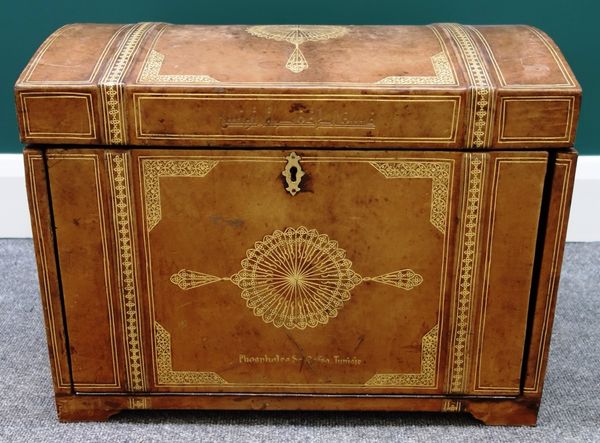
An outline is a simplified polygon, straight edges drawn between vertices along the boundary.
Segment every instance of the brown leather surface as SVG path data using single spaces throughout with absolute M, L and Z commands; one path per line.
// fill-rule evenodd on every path
M 121 361 L 122 334 L 114 295 L 116 284 L 113 267 L 114 241 L 111 232 L 111 218 L 107 206 L 108 195 L 105 191 L 105 177 L 101 153 L 96 151 L 76 152 L 66 156 L 57 151 L 46 154 L 57 244 L 57 255 L 61 273 L 61 285 L 69 344 L 69 351 L 74 389 L 79 392 L 96 391 L 124 391 L 123 373 L 125 368 Z
M 452 24 L 405 26 L 271 27 L 174 25 L 142 23 L 135 25 L 67 25 L 48 38 L 25 68 L 15 87 L 22 141 L 29 143 L 59 143 L 196 146 L 260 146 L 443 148 L 489 148 L 511 149 L 568 147 L 573 144 L 580 103 L 580 87 L 556 45 L 544 33 L 528 26 L 463 26 Z
M 56 392 L 70 393 L 70 381 L 59 374 L 70 362 L 75 392 L 152 393 L 158 397 L 112 397 L 84 404 L 74 397 L 57 397 L 61 419 L 100 419 L 126 408 L 255 408 L 365 409 L 467 411 L 488 423 L 534 424 L 539 402 L 554 308 L 557 272 L 564 241 L 566 209 L 571 190 L 574 152 L 555 154 L 544 152 L 458 152 L 297 150 L 303 173 L 298 194 L 291 196 L 283 173 L 291 151 L 159 150 L 123 150 L 71 149 L 28 150 L 28 171 L 34 175 L 29 191 L 32 205 L 53 208 L 60 283 L 49 258 L 37 247 L 43 294 L 54 378 L 63 380 Z M 282 275 L 288 283 L 294 264 L 310 262 L 299 279 L 314 287 L 339 275 L 351 297 L 327 311 L 318 325 L 301 325 L 301 317 L 289 310 L 283 317 L 296 319 L 286 326 L 247 305 L 244 291 L 259 287 L 266 275 Z M 323 257 L 278 248 L 275 237 L 285 244 L 307 245 L 317 237 L 337 268 L 322 268 Z M 50 329 L 63 329 L 60 302 L 64 304 L 70 351 L 66 353 L 64 333 L 53 341 Z M 396 272 L 410 269 L 422 277 L 408 290 Z M 176 394 L 228 394 L 219 401 Z M 266 252 L 279 254 L 276 262 L 287 264 L 275 272 Z M 258 280 L 241 271 L 256 260 Z M 45 194 L 44 157 L 48 165 L 50 194 Z M 243 392 L 261 396 L 255 402 L 245 403 Z M 273 279 L 266 293 L 282 293 Z M 332 295 L 331 285 L 320 289 L 319 297 Z M 406 399 L 376 397 L 396 394 L 414 396 Z M 347 395 L 332 401 L 318 394 Z M 288 394 L 317 394 L 310 400 Z M 62 295 L 43 292 L 61 286 Z M 38 239 L 41 223 L 33 224 Z M 303 298 L 312 292 L 304 285 Z M 52 319 L 47 312 L 58 306 Z
M 176 374 L 153 377 L 159 381 L 150 388 L 157 391 L 354 392 L 441 392 L 444 367 L 443 324 L 451 266 L 448 248 L 454 226 L 450 220 L 454 205 L 449 199 L 456 190 L 460 153 L 423 153 L 298 151 L 307 177 L 300 193 L 293 197 L 285 190 L 281 175 L 288 151 L 265 152 L 133 151 L 132 171 L 143 171 L 133 179 L 137 209 L 142 207 L 147 219 L 138 219 L 138 226 L 143 226 L 139 243 L 143 248 L 142 267 L 147 268 L 145 311 L 150 313 L 149 325 L 157 324 L 170 334 L 173 372 L 189 371 L 189 381 Z M 274 326 L 249 309 L 241 296 L 241 289 L 227 280 L 183 291 L 169 278 L 183 269 L 226 278 L 240 271 L 242 262 L 256 242 L 278 231 L 303 227 L 326 235 L 345 251 L 345 257 L 352 262 L 351 269 L 366 278 L 410 268 L 422 276 L 424 282 L 409 291 L 365 280 L 351 289 L 351 297 L 326 324 L 301 329 Z M 442 215 L 445 233 L 431 223 L 432 187 L 436 181 L 449 189 L 444 196 L 449 212 Z M 417 165 L 416 178 L 387 178 L 369 162 Z M 164 360 L 157 351 L 162 340 L 152 331 L 153 340 L 146 340 L 145 352 L 151 357 L 154 372 Z M 433 356 L 422 360 L 423 338 L 437 326 L 441 336 L 431 350 Z M 206 161 L 218 162 L 205 177 L 189 177 L 189 169 Z M 159 175 L 161 219 L 151 218 L 155 188 L 152 184 Z M 378 384 L 376 374 L 400 374 L 405 381 Z M 224 381 L 218 384 L 203 383 L 203 373 L 215 373 Z M 403 374 L 421 374 L 410 379 Z M 175 173 L 174 164 L 183 169 Z M 266 356 L 267 362 L 256 361 Z
M 467 412 L 477 419 L 488 425 L 522 425 L 535 426 L 539 404 L 529 399 L 512 400 L 488 398 L 483 399 L 473 398 L 458 400 L 450 400 L 438 397 L 430 398 L 425 397 L 359 396 L 334 396 L 320 397 L 299 395 L 294 397 L 259 395 L 221 395 L 217 396 L 193 395 L 155 395 L 151 396 L 99 395 L 70 395 L 56 397 L 56 405 L 59 419 L 64 422 L 81 421 L 104 421 L 123 410 L 157 409 L 168 410 L 177 410 L 182 409 L 271 411 L 276 410 L 301 411 L 311 410 L 338 411 L 421 411 L 454 413 Z
M 553 162 L 551 183 L 552 191 L 548 201 L 549 205 L 543 230 L 543 246 L 539 276 L 536 282 L 535 300 L 533 305 L 534 313 L 531 326 L 530 344 L 527 353 L 527 362 L 525 378 L 523 385 L 524 392 L 528 395 L 541 395 L 546 367 L 558 290 L 558 286 L 564 250 L 563 246 L 566 236 L 568 219 L 574 181 L 577 156 L 577 151 L 559 152 Z
M 534 424 L 541 394 L 576 153 L 551 149 L 572 146 L 579 110 L 580 88 L 558 49 L 544 33 L 528 26 L 467 26 L 440 24 L 427 27 L 209 27 L 143 23 L 135 25 L 67 25 L 45 41 L 15 85 L 23 141 L 50 145 L 26 150 L 30 206 L 53 375 L 60 417 L 66 420 L 104 418 L 120 409 L 169 407 L 465 410 L 488 423 Z M 69 393 L 151 393 L 157 397 L 132 396 L 80 399 Z M 219 149 L 175 150 L 167 146 L 215 146 Z M 224 150 L 236 146 L 277 150 Z M 122 150 L 92 147 L 97 145 L 124 145 Z M 166 146 L 162 149 L 137 149 L 141 146 Z M 411 395 L 405 400 L 381 395 Z
M 52 219 L 45 161 L 42 149 L 26 148 L 24 154 L 26 180 L 33 238 L 44 318 L 54 390 L 57 393 L 66 394 L 72 392 L 69 356 L 65 331 L 63 320 L 60 284 L 58 276 Z
M 158 392 L 371 392 L 517 395 L 519 390 L 534 257 L 547 154 L 502 152 L 483 154 L 370 151 L 298 151 L 304 173 L 297 196 L 290 195 L 283 173 L 290 151 L 195 151 L 133 150 L 129 153 L 52 149 L 47 153 L 66 314 L 76 390 L 148 390 Z M 300 309 L 289 300 L 335 297 L 334 282 L 344 285 L 347 297 L 340 305 L 319 312 L 318 304 L 308 303 L 304 313 L 325 312 L 317 325 L 298 324 L 299 312 L 283 311 L 284 325 L 251 307 L 250 301 L 255 295 L 276 294 L 283 307 Z M 301 294 L 291 298 L 290 286 L 254 280 L 242 272 L 256 256 L 258 275 L 278 275 L 288 283 L 293 266 L 308 266 L 307 283 Z M 309 251 L 316 236 L 331 248 L 322 255 L 296 255 L 286 248 L 297 244 Z M 421 279 L 407 288 L 393 274 L 409 269 Z M 473 196 L 479 199 L 478 220 L 471 219 Z M 281 265 L 277 270 L 266 251 L 272 251 Z M 470 232 L 477 232 L 476 246 L 470 246 Z M 460 344 L 463 328 L 471 338 Z M 125 375 L 138 371 L 139 375 L 124 382 Z M 118 320 L 122 315 L 128 323 L 125 329 Z M 460 309 L 467 302 L 471 307 L 466 313 Z M 454 377 L 459 377 L 461 385 L 455 388 Z
M 547 165 L 547 153 L 522 153 L 510 155 L 500 152 L 490 154 L 488 181 L 482 221 L 483 230 L 481 254 L 479 258 L 480 298 L 476 304 L 475 341 L 477 350 L 472 361 L 472 392 L 491 395 L 517 395 L 520 390 L 522 364 L 526 333 L 530 295 L 541 208 Z

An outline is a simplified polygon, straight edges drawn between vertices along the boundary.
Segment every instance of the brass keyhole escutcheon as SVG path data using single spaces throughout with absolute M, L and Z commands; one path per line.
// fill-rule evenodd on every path
M 301 158 L 293 151 L 287 158 L 286 156 L 287 161 L 286 168 L 282 171 L 282 175 L 285 177 L 287 186 L 285 189 L 293 196 L 300 191 L 300 183 L 302 178 L 305 174 L 300 164 Z

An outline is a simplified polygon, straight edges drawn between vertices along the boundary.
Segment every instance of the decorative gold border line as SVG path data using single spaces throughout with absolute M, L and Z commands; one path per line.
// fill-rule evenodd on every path
M 382 161 L 386 160 L 394 162 L 402 160 L 441 161 L 439 158 L 431 158 L 409 157 L 401 158 L 379 157 L 330 157 L 325 156 L 321 157 L 304 157 L 303 162 L 339 162 L 343 161 L 369 163 L 373 161 Z M 439 331 L 443 330 L 444 315 L 442 315 L 445 298 L 447 271 L 447 254 L 450 237 L 446 233 L 444 237 L 440 275 L 440 294 L 438 306 L 438 341 L 439 339 Z M 154 307 L 154 299 L 151 268 L 151 252 L 148 228 L 143 229 L 144 249 L 147 262 L 145 267 L 148 284 L 149 308 L 149 314 L 151 321 L 157 322 Z M 217 161 L 235 161 L 271 162 L 275 161 L 284 162 L 283 157 L 275 156 L 270 157 L 258 156 L 241 156 L 237 157 L 225 156 L 185 156 L 184 160 L 197 159 L 213 159 Z M 346 388 L 369 387 L 361 384 L 343 384 L 313 385 L 307 384 L 295 385 L 243 383 L 239 385 L 250 388 L 256 387 L 305 388 Z M 143 171 L 142 162 L 148 160 L 182 160 L 181 156 L 165 155 L 154 155 L 150 156 L 141 156 L 137 157 L 139 172 L 139 184 L 143 196 Z M 436 374 L 439 374 L 440 359 L 439 358 L 440 348 L 439 345 L 435 356 L 437 363 Z M 157 351 L 155 338 L 151 341 L 152 355 L 156 356 Z M 145 205 L 142 203 L 143 213 L 142 218 L 146 220 Z M 424 388 L 433 389 L 438 388 L 437 375 L 435 386 Z M 395 388 L 395 386 L 377 386 L 376 388 Z M 450 219 L 451 207 L 448 203 L 448 219 Z M 452 191 L 447 195 L 450 203 Z M 448 183 L 452 183 L 452 175 L 450 175 Z M 156 365 L 155 368 L 155 383 L 157 383 L 156 374 Z M 455 159 L 449 159 L 453 165 Z M 172 385 L 172 387 L 181 387 L 181 385 Z M 417 389 L 424 387 L 413 387 Z M 228 386 L 233 385 L 228 382 Z
M 106 220 L 103 199 L 104 193 L 102 188 L 101 173 L 97 154 L 79 154 L 48 154 L 46 159 L 51 160 L 67 161 L 78 160 L 92 161 L 94 165 L 94 169 L 98 215 L 98 223 L 101 237 L 103 270 L 106 293 L 108 321 L 110 339 L 114 381 L 112 384 L 106 383 L 79 383 L 73 378 L 73 387 L 76 389 L 101 389 L 114 388 L 119 389 L 122 387 L 119 373 L 119 361 L 117 349 L 116 328 L 115 329 L 113 298 L 111 283 L 112 282 L 110 257 L 106 232 Z
M 545 96 L 521 96 L 517 97 L 501 97 L 500 102 L 501 109 L 500 114 L 500 129 L 497 142 L 499 144 L 510 144 L 534 141 L 549 143 L 567 143 L 570 141 L 574 117 L 575 97 Z M 567 112 L 567 118 L 564 135 L 559 137 L 547 136 L 530 136 L 508 137 L 504 136 L 506 117 L 506 102 L 525 102 L 527 101 L 535 102 L 539 101 L 556 102 L 568 102 L 569 106 Z
M 56 138 L 92 140 L 96 138 L 96 128 L 93 105 L 93 97 L 91 93 L 79 93 L 63 91 L 55 91 L 51 92 L 20 92 L 19 97 L 23 111 L 22 118 L 25 136 L 35 138 Z M 89 127 L 88 132 L 83 133 L 77 132 L 69 132 L 65 133 L 55 132 L 31 132 L 30 127 L 29 112 L 27 106 L 27 100 L 38 99 L 53 99 L 55 98 L 82 99 L 86 100 L 86 108 Z
M 104 62 L 105 58 L 116 38 L 120 35 L 122 30 L 128 27 L 130 25 L 124 25 L 118 28 L 113 34 L 104 47 L 91 73 L 87 79 L 83 80 L 30 80 L 41 59 L 49 48 L 59 36 L 63 34 L 66 29 L 72 27 L 71 23 L 60 28 L 51 35 L 48 38 L 42 45 L 35 58 L 30 61 L 30 65 L 27 69 L 27 75 L 17 84 L 33 84 L 44 85 L 48 84 L 55 85 L 92 84 L 92 81 L 98 72 L 102 63 Z
M 430 85 L 456 85 L 457 83 L 448 58 L 443 52 L 431 56 L 431 61 L 435 74 L 432 76 L 388 76 L 374 83 L 378 85 L 405 86 Z
M 177 371 L 173 370 L 172 365 L 171 336 L 169 332 L 155 320 L 154 325 L 156 346 L 157 380 L 157 385 L 184 385 L 188 384 L 201 385 L 218 385 L 227 384 L 227 381 L 214 372 Z
M 177 93 L 133 93 L 136 138 L 141 139 L 176 139 L 235 140 L 239 139 L 244 140 L 327 140 L 341 141 L 352 140 L 373 142 L 382 141 L 415 142 L 432 142 L 455 143 L 457 138 L 461 96 L 445 95 L 377 95 L 369 96 L 349 94 L 306 94 L 296 95 L 274 94 L 231 94 Z M 144 99 L 155 100 L 160 99 L 171 100 L 175 97 L 180 100 L 240 101 L 245 99 L 256 101 L 289 101 L 298 100 L 321 101 L 351 101 L 358 98 L 361 102 L 373 101 L 410 102 L 453 102 L 453 114 L 450 129 L 450 137 L 385 137 L 318 135 L 297 136 L 289 135 L 258 135 L 238 134 L 234 135 L 212 134 L 172 134 L 164 133 L 160 134 L 144 133 L 142 127 L 143 120 L 140 101 Z
M 421 368 L 419 373 L 375 374 L 363 384 L 356 384 L 334 385 L 324 383 L 318 384 L 311 384 L 310 387 L 360 387 L 429 388 L 436 388 L 436 377 L 439 329 L 437 324 L 423 336 L 421 350 Z M 243 386 L 259 386 L 253 384 L 228 382 L 215 372 L 209 371 L 198 372 L 194 371 L 175 371 L 172 367 L 171 335 L 159 322 L 155 321 L 156 358 L 157 368 L 157 385 L 164 386 L 175 386 L 190 385 L 199 386 L 216 385 Z M 298 386 L 289 384 L 280 386 Z M 310 385 L 299 385 L 305 387 Z
M 472 96 L 471 101 L 471 115 L 469 118 L 469 128 L 466 135 L 467 137 L 466 143 L 467 147 L 483 148 L 489 146 L 489 139 L 493 132 L 492 127 L 493 123 L 494 89 L 485 64 L 474 41 L 462 25 L 454 24 L 443 25 L 443 26 L 456 43 L 460 51 L 465 64 L 468 76 L 475 92 Z
M 530 31 L 538 36 L 543 43 L 548 49 L 555 60 L 561 72 L 567 81 L 570 82 L 573 87 L 576 87 L 576 84 L 573 78 L 570 74 L 568 69 L 562 61 L 561 58 L 556 50 L 552 45 L 539 30 L 531 26 L 526 26 Z
M 534 383 L 533 387 L 524 386 L 524 392 L 535 393 L 540 392 L 540 385 L 542 368 L 544 363 L 544 357 L 548 343 L 549 325 L 551 321 L 552 307 L 556 294 L 556 286 L 559 281 L 559 273 L 558 264 L 560 253 L 560 249 L 563 242 L 564 234 L 564 227 L 568 220 L 567 212 L 568 212 L 567 202 L 569 198 L 568 188 L 571 181 L 571 176 L 573 165 L 573 159 L 556 159 L 555 168 L 561 167 L 565 167 L 565 174 L 561 190 L 561 196 L 559 205 L 557 229 L 554 238 L 550 273 L 549 274 L 547 292 L 548 296 L 545 309 L 542 328 L 540 336 L 540 342 L 534 376 Z
M 146 159 L 141 160 L 144 182 L 144 193 L 145 201 L 147 229 L 149 233 L 161 220 L 160 183 L 160 177 L 204 177 L 217 165 L 218 161 L 204 160 L 185 160 L 181 159 L 161 160 L 151 160 Z
M 386 159 L 381 161 L 369 161 L 372 166 L 387 178 L 426 178 L 432 180 L 432 195 L 430 221 L 440 232 L 445 233 L 447 220 L 449 187 L 450 187 L 450 171 L 452 160 L 439 161 L 395 160 Z M 152 160 L 146 159 L 141 160 L 144 182 L 144 191 L 146 207 L 146 223 L 149 232 L 157 225 L 161 218 L 160 189 L 160 177 L 205 177 L 217 164 L 218 160 L 201 160 L 193 158 L 188 160 L 179 160 L 175 159 L 167 160 L 156 159 Z M 312 158 L 305 158 L 309 163 Z
M 432 76 L 388 76 L 374 83 L 375 85 L 390 86 L 449 85 L 458 85 L 448 58 L 443 51 L 430 57 L 435 74 Z M 159 74 L 164 60 L 164 55 L 155 50 L 151 50 L 144 65 L 139 78 L 139 83 L 160 84 L 214 84 L 222 82 L 207 75 L 165 74 Z M 257 82 L 248 82 L 256 86 Z M 330 82 L 324 82 L 319 85 L 328 84 Z
M 458 264 L 455 302 L 452 311 L 455 321 L 450 339 L 449 362 L 450 372 L 449 392 L 454 393 L 464 393 L 465 387 L 466 373 L 468 369 L 467 361 L 470 353 L 470 334 L 472 326 L 472 305 L 479 251 L 480 215 L 485 175 L 485 154 L 465 154 L 465 191 L 462 201 L 462 210 L 459 243 L 459 260 Z
M 153 28 L 154 23 L 140 23 L 131 27 L 121 43 L 105 73 L 99 84 L 100 93 L 102 98 L 102 105 L 104 117 L 105 135 L 105 140 L 107 144 L 125 144 L 127 140 L 126 114 L 123 99 L 124 86 L 123 81 L 124 77 L 134 60 L 134 56 L 138 49 L 143 38 L 149 30 Z
M 377 85 L 382 87 L 395 86 L 416 87 L 426 85 L 434 87 L 439 86 L 459 86 L 455 68 L 452 64 L 446 43 L 436 28 L 432 25 L 425 26 L 432 31 L 440 45 L 440 52 L 432 55 L 431 59 L 435 74 L 434 76 L 389 76 L 375 82 L 300 82 L 296 81 L 288 82 L 222 82 L 208 75 L 160 74 L 160 70 L 165 56 L 156 49 L 157 42 L 170 25 L 165 25 L 155 36 L 144 60 L 137 79 L 138 84 L 148 83 L 153 84 L 207 84 L 216 83 L 220 86 L 267 86 L 271 85 L 278 86 L 284 85 L 293 86 L 297 85 L 302 86 L 313 85 L 328 86 L 361 87 Z
M 164 60 L 164 55 L 153 49 L 150 49 L 146 62 L 145 62 L 138 81 L 140 83 L 146 83 L 157 84 L 166 83 L 170 84 L 174 83 L 181 84 L 206 84 L 219 83 L 219 81 L 207 75 L 164 74 L 159 74 Z
M 29 165 L 29 174 L 28 178 L 30 186 L 31 198 L 33 212 L 32 217 L 35 227 L 34 235 L 33 237 L 40 255 L 40 261 L 41 265 L 40 272 L 43 284 L 41 287 L 42 296 L 45 301 L 45 306 L 44 313 L 47 317 L 47 322 L 52 352 L 52 359 L 57 387 L 62 388 L 71 388 L 71 382 L 64 382 L 60 361 L 60 350 L 58 343 L 55 321 L 55 317 L 52 298 L 50 280 L 48 273 L 47 256 L 43 235 L 43 231 L 39 209 L 39 202 L 36 185 L 36 181 L 34 161 L 41 161 L 43 167 L 43 159 L 42 155 L 32 154 L 26 154 Z
M 445 233 L 447 221 L 446 219 L 449 205 L 448 198 L 450 183 L 450 168 L 453 161 L 449 160 L 436 162 L 410 161 L 389 161 L 371 162 L 371 165 L 387 178 L 427 178 L 432 180 L 432 189 L 431 204 L 430 221 L 440 232 Z
M 56 39 L 68 28 L 73 24 L 66 24 L 61 27 L 48 36 L 45 40 L 40 46 L 37 52 L 29 62 L 26 66 L 24 70 L 17 81 L 17 83 L 26 83 L 33 72 L 35 68 L 47 50 Z
M 438 342 L 439 334 L 439 325 L 436 324 L 433 328 L 424 335 L 422 339 L 421 358 L 421 368 L 419 373 L 407 374 L 398 373 L 388 374 L 376 374 L 365 383 L 366 386 L 382 386 L 405 387 L 436 387 L 436 383 Z
M 496 207 L 501 169 L 502 164 L 508 164 L 515 163 L 520 165 L 527 164 L 540 164 L 547 165 L 547 158 L 535 157 L 531 156 L 523 157 L 512 156 L 510 157 L 497 157 L 494 159 L 493 172 L 493 180 L 491 186 L 491 203 L 487 215 L 487 220 L 486 225 L 488 228 L 485 244 L 486 256 L 484 260 L 483 273 L 483 282 L 481 304 L 479 313 L 480 317 L 479 327 L 477 333 L 478 346 L 475 358 L 475 371 L 474 392 L 493 392 L 499 394 L 514 394 L 519 392 L 519 386 L 485 386 L 481 385 L 481 366 L 483 351 L 483 342 L 485 334 L 488 301 L 490 280 L 489 279 L 493 262 L 493 242 L 495 233 Z
M 118 154 L 106 153 L 108 166 L 113 207 L 113 219 L 118 251 L 115 255 L 118 266 L 118 280 L 121 299 L 122 315 L 127 354 L 126 361 L 126 366 L 129 388 L 134 391 L 142 391 L 146 387 L 140 318 L 138 289 L 136 280 L 135 245 L 133 218 L 130 193 L 129 172 L 127 161 L 127 154 Z
M 534 89 L 547 87 L 566 88 L 572 88 L 577 86 L 569 74 L 567 69 L 560 58 L 557 52 L 547 40 L 538 30 L 529 26 L 525 26 L 523 27 L 540 39 L 549 52 L 567 83 L 559 83 L 555 84 L 549 83 L 525 84 L 513 83 L 507 83 L 489 43 L 481 32 L 475 26 L 467 26 L 468 29 L 477 34 L 487 51 L 493 66 L 502 86 L 506 86 L 512 89 Z

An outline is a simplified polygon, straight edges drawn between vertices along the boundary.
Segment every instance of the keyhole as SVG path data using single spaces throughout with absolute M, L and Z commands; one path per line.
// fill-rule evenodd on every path
M 297 167 L 294 166 L 290 168 L 290 175 L 291 181 L 295 183 L 297 180 Z

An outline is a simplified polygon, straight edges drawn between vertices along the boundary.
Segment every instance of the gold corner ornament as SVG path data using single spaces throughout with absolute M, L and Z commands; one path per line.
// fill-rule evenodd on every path
M 152 49 L 148 55 L 146 62 L 142 69 L 140 76 L 140 83 L 152 83 L 156 84 L 169 83 L 181 83 L 204 84 L 219 83 L 219 81 L 210 76 L 206 75 L 169 74 L 162 74 L 160 73 L 164 60 L 165 56 L 156 50 Z
M 253 248 L 247 249 L 246 256 L 241 262 L 241 270 L 229 277 L 219 277 L 199 272 L 183 269 L 171 276 L 170 281 L 184 291 L 221 281 L 230 281 L 242 290 L 241 296 L 256 316 L 275 326 L 301 330 L 328 323 L 329 319 L 337 316 L 338 312 L 350 299 L 352 290 L 360 284 L 371 282 L 388 285 L 408 291 L 423 283 L 423 277 L 411 269 L 404 269 L 373 277 L 362 277 L 352 269 L 352 262 L 346 258 L 346 252 L 338 246 L 337 242 L 316 230 L 301 226 L 297 228 L 289 227 L 282 231 L 277 230 L 255 243 Z
M 422 162 L 422 161 L 403 160 L 401 161 L 392 161 L 370 162 L 372 166 L 388 179 L 407 178 L 428 178 L 432 180 L 430 222 L 442 233 L 446 233 L 452 165 L 451 162 L 445 161 Z
M 261 25 L 247 28 L 246 31 L 250 34 L 257 37 L 279 41 L 285 41 L 291 43 L 295 47 L 287 61 L 285 67 L 293 73 L 299 73 L 307 69 L 309 65 L 303 53 L 301 52 L 300 47 L 303 43 L 308 42 L 322 41 L 341 37 L 348 33 L 349 29 L 345 27 L 339 26 L 309 25 Z
M 439 333 L 439 325 L 436 325 L 423 336 L 421 343 L 421 365 L 420 372 L 416 373 L 379 373 L 370 378 L 365 384 L 367 386 L 391 386 L 430 387 L 434 387 L 436 383 L 437 356 Z
M 431 55 L 431 60 L 435 75 L 431 76 L 388 76 L 374 83 L 376 84 L 383 85 L 404 85 L 408 86 L 423 85 L 455 85 L 456 81 L 451 64 L 446 54 L 443 51 L 432 56 Z
M 147 228 L 150 232 L 160 221 L 162 216 L 160 194 L 160 181 L 161 177 L 204 177 L 217 165 L 218 161 L 207 160 L 155 159 L 143 159 L 142 166 L 144 181 L 145 207 Z
M 155 321 L 154 326 L 155 333 L 156 361 L 157 362 L 156 371 L 157 381 L 159 385 L 179 385 L 184 384 L 207 385 L 222 385 L 228 382 L 215 372 L 178 371 L 173 369 L 172 361 L 171 340 L 171 335 L 161 324 Z
M 293 151 L 287 158 L 286 156 L 287 163 L 285 168 L 282 173 L 286 180 L 287 186 L 285 189 L 293 196 L 300 191 L 300 183 L 302 178 L 305 174 L 300 164 L 301 158 Z

